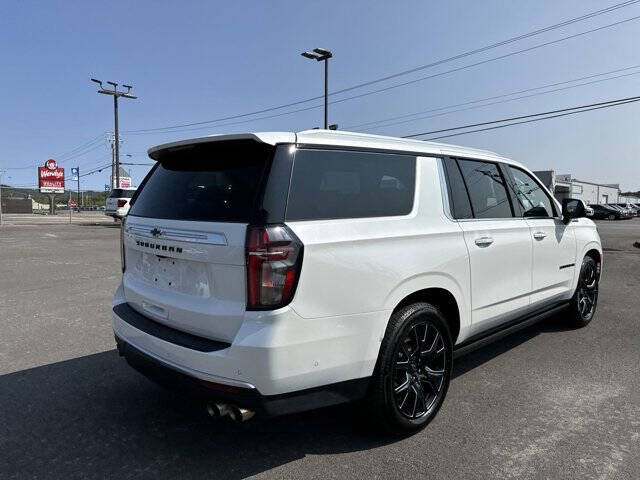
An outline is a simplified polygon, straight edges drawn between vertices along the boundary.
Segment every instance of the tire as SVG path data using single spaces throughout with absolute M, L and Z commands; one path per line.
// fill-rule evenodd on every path
M 396 435 L 409 435 L 422 429 L 434 418 L 443 402 L 447 392 L 451 376 L 453 347 L 450 333 L 446 320 L 437 308 L 427 303 L 416 303 L 403 308 L 392 315 L 382 342 L 377 364 L 373 376 L 367 404 L 371 418 L 379 419 L 381 427 L 389 433 Z
M 599 267 L 597 263 L 593 258 L 586 256 L 582 262 L 577 286 L 569 308 L 570 313 L 569 324 L 577 328 L 585 327 L 592 321 L 596 314 L 598 295 L 599 273 Z

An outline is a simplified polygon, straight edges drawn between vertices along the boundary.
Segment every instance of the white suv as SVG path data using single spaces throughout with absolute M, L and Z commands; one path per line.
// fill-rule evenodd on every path
M 130 201 L 136 190 L 135 188 L 113 188 L 105 201 L 105 215 L 120 219 L 126 216 L 130 208 Z
M 584 206 L 580 200 L 566 200 L 562 207 L 527 168 L 490 152 L 427 142 L 341 132 L 313 130 L 299 133 L 261 133 L 213 136 L 157 146 L 148 152 L 157 163 L 137 191 L 122 230 L 122 281 L 113 299 L 113 326 L 119 352 L 137 369 L 156 380 L 206 399 L 209 413 L 244 421 L 256 412 L 275 415 L 357 400 L 375 412 L 374 418 L 390 431 L 402 434 L 419 430 L 435 416 L 448 390 L 453 357 L 559 311 L 576 326 L 587 325 L 595 313 L 603 251 L 594 222 L 584 217 Z

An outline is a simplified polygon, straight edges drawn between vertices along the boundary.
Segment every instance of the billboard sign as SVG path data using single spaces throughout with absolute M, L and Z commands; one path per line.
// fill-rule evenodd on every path
M 45 167 L 38 167 L 38 185 L 41 193 L 64 193 L 64 168 L 58 166 L 54 159 L 48 159 L 45 163 Z
M 131 177 L 121 175 L 119 179 L 119 184 L 120 185 L 116 186 L 116 178 L 114 177 L 112 178 L 112 182 L 113 188 L 122 188 L 126 189 L 131 188 L 132 183 L 131 181 Z
M 120 188 L 130 188 L 131 186 L 131 178 L 129 177 L 123 177 L 121 176 L 119 180 L 120 180 Z

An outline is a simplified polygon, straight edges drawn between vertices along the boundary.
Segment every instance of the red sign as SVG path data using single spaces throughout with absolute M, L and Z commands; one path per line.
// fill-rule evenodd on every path
M 120 179 L 120 188 L 130 188 L 131 186 L 131 178 L 129 177 L 125 177 L 121 176 Z
M 69 206 L 72 208 L 76 208 L 77 206 L 77 202 L 74 200 L 70 200 L 69 202 Z
M 64 193 L 64 168 L 58 167 L 56 162 L 54 159 L 50 159 L 45 162 L 45 167 L 38 167 L 38 184 L 41 193 Z

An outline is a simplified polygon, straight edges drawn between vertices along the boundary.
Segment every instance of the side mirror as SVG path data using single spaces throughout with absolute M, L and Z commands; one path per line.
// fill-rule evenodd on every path
M 563 221 L 565 224 L 569 223 L 572 219 L 577 218 L 581 218 L 586 217 L 586 210 L 583 201 L 579 199 L 562 199 L 562 213 Z

